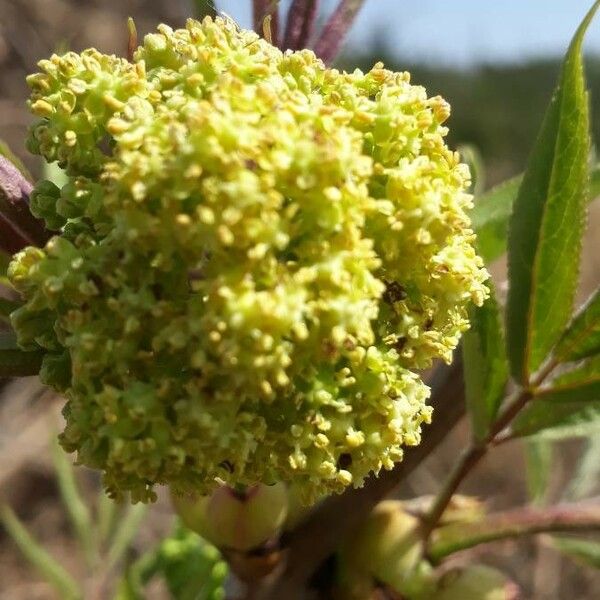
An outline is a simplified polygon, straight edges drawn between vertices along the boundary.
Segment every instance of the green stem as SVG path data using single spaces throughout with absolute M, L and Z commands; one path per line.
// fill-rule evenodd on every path
M 552 507 L 536 508 L 527 507 L 490 515 L 482 521 L 450 524 L 434 531 L 427 556 L 436 564 L 453 553 L 471 548 L 483 543 L 542 533 L 579 532 L 600 531 L 600 502 L 556 505 Z

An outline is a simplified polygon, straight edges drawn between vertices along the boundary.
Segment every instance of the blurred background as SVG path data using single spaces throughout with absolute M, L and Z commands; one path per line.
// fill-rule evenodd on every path
M 426 86 L 430 95 L 442 94 L 452 105 L 450 145 L 471 145 L 480 153 L 485 167 L 485 185 L 489 187 L 522 170 L 554 87 L 562 54 L 592 0 L 506 0 L 498 2 L 423 0 L 366 0 L 337 64 L 346 69 L 367 68 L 380 59 L 391 69 L 411 71 L 414 82 Z M 42 166 L 24 151 L 24 140 L 30 119 L 25 104 L 28 93 L 24 78 L 36 69 L 36 62 L 55 50 L 68 48 L 78 51 L 93 45 L 104 52 L 124 55 L 127 43 L 126 16 L 133 16 L 141 36 L 163 21 L 175 27 L 201 8 L 201 0 L 0 0 L 0 136 L 37 176 Z M 85 573 L 60 502 L 48 448 L 53 434 L 60 426 L 60 401 L 41 389 L 36 381 L 0 382 L 0 501 L 8 501 L 39 540 L 76 576 Z M 586 440 L 543 449 L 508 444 L 493 454 L 466 484 L 465 491 L 490 500 L 492 509 L 524 503 L 532 480 L 526 476 L 526 467 L 552 452 L 557 461 L 550 471 L 542 503 L 561 499 L 584 447 L 587 451 L 587 470 L 582 474 L 587 494 L 598 494 L 600 441 Z M 523 587 L 527 598 L 577 600 L 600 598 L 600 575 L 560 557 L 541 539 L 516 544 L 509 542 L 481 550 L 481 560 L 504 567 Z M 30 568 L 4 531 L 0 528 L 0 600 L 55 598 L 48 586 Z M 444 448 L 425 464 L 399 493 L 403 496 L 432 493 L 469 433 L 463 424 L 447 441 Z M 582 269 L 581 299 L 600 281 L 600 212 L 598 202 L 592 205 Z M 600 19 L 595 20 L 587 35 L 587 74 L 591 95 L 593 139 L 600 140 L 600 111 L 595 110 L 600 93 Z M 170 528 L 171 513 L 163 497 L 145 516 L 129 551 L 135 552 Z M 216 5 L 246 28 L 250 25 L 250 0 L 222 0 Z M 78 470 L 81 486 L 91 494 L 98 484 L 94 474 Z M 92 587 L 88 597 L 105 598 L 110 581 Z M 492 268 L 502 290 L 505 267 L 501 261 Z M 337 3 L 323 0 L 321 23 Z M 165 589 L 156 588 L 148 598 L 167 598 Z M 282 11 L 289 7 L 289 0 L 281 0 Z

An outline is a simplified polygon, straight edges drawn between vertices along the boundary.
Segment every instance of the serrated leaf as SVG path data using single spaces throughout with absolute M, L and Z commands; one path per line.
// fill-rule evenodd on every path
M 551 387 L 539 391 L 513 422 L 512 432 L 515 437 L 526 437 L 539 434 L 549 438 L 578 437 L 600 431 L 600 357 L 589 361 L 581 367 L 563 375 L 553 381 Z
M 599 287 L 574 319 L 558 344 L 555 353 L 556 358 L 562 362 L 575 361 L 600 353 L 600 289 Z
M 83 594 L 75 580 L 63 568 L 28 532 L 8 505 L 1 505 L 0 510 L 0 521 L 8 533 L 25 557 L 31 564 L 58 593 L 60 598 L 66 600 L 76 600 L 83 599 Z
M 587 360 L 580 366 L 559 376 L 551 382 L 547 388 L 543 388 L 536 393 L 537 398 L 545 401 L 562 402 L 567 402 L 593 400 L 600 400 L 600 355 Z
M 508 225 L 514 202 L 518 194 L 523 178 L 522 173 L 494 187 L 475 199 L 474 207 L 470 214 L 473 228 L 477 235 L 477 243 L 478 253 L 488 265 L 506 252 L 508 232 Z M 591 170 L 588 203 L 600 197 L 600 165 L 596 164 Z
M 471 308 L 470 315 L 471 327 L 463 337 L 464 370 L 467 407 L 471 420 L 474 436 L 479 440 L 484 439 L 499 410 L 508 378 L 508 367 L 499 311 L 493 288 L 491 288 L 491 296 L 481 308 Z
M 26 352 L 21 350 L 17 347 L 15 337 L 13 333 L 0 332 L 0 378 L 29 376 L 38 374 L 40 369 L 43 355 L 41 352 Z
M 565 58 L 558 86 L 545 117 L 541 132 L 535 145 L 515 203 L 509 226 L 509 276 L 510 286 L 507 305 L 507 342 L 512 374 L 519 383 L 527 384 L 532 373 L 537 370 L 561 335 L 570 317 L 576 288 L 589 180 L 588 159 L 590 154 L 588 100 L 586 92 L 581 49 L 585 32 L 600 3 L 596 2 L 585 18 L 575 35 Z
M 600 541 L 561 537 L 555 537 L 552 544 L 562 553 L 570 557 L 576 561 L 596 569 L 600 569 Z

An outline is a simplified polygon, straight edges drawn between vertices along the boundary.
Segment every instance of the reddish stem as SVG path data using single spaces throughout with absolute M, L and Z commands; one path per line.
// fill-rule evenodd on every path
M 314 28 L 319 6 L 319 0 L 294 0 L 289 10 L 286 29 L 282 45 L 284 49 L 300 50 L 306 47 L 314 32 Z
M 543 533 L 572 532 L 588 532 L 600 530 L 600 503 L 591 501 L 583 503 L 573 503 L 541 508 L 525 507 L 490 515 L 482 521 L 450 524 L 435 531 L 428 555 L 434 562 L 438 562 L 453 553 L 474 547 L 480 544 L 510 538 Z
M 352 26 L 355 19 L 358 13 L 366 0 L 342 0 L 330 18 L 325 25 L 317 41 L 314 46 L 315 53 L 326 63 L 332 62 L 338 54 L 345 39 Z
M 270 40 L 273 45 L 278 46 L 279 37 L 278 36 L 278 10 L 279 0 L 253 0 L 253 27 L 255 32 L 262 36 L 263 36 L 263 26 L 265 18 L 270 15 L 271 19 L 270 27 L 272 40 Z
M 33 186 L 13 164 L 6 157 L 0 156 L 0 222 L 4 222 L 1 230 L 0 247 L 7 250 L 14 249 L 15 245 L 19 249 L 29 244 L 43 246 L 50 236 L 49 232 L 44 227 L 43 222 L 35 218 L 30 212 L 28 202 Z

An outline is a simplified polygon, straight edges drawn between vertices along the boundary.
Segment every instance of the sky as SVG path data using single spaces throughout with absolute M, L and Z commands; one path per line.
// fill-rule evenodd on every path
M 493 62 L 516 62 L 542 56 L 563 54 L 577 26 L 591 5 L 593 0 L 367 0 L 354 26 L 347 44 L 357 47 L 368 45 L 375 39 L 384 39 L 391 49 L 408 62 L 431 62 L 464 66 Z M 218 7 L 233 17 L 243 26 L 250 26 L 250 0 L 217 0 Z M 600 54 L 600 13 L 588 31 L 585 51 Z M 329 9 L 336 4 L 331 0 L 323 0 L 324 9 Z M 290 0 L 281 0 L 284 7 Z

